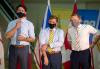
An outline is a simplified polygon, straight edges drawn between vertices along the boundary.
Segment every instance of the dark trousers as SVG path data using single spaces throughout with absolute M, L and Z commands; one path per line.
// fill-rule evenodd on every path
M 24 48 L 15 48 L 15 47 L 11 45 L 9 49 L 9 69 L 16 69 L 17 63 L 18 58 L 21 66 L 21 69 L 28 69 L 27 65 L 28 61 L 28 56 L 29 46 L 25 46 Z
M 87 50 L 81 51 L 77 52 L 79 51 L 72 51 L 71 55 L 70 59 L 71 57 L 71 69 L 90 69 L 90 62 L 91 64 L 90 60 L 91 62 L 90 51 L 88 48 Z
M 44 59 L 42 55 L 42 69 L 61 69 L 62 65 L 62 58 L 61 51 L 60 53 L 52 54 L 51 55 L 47 54 L 49 62 L 50 63 L 46 66 L 44 63 Z

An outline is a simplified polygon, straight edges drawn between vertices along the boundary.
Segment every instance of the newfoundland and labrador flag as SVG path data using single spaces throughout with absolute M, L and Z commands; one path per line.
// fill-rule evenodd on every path
M 42 69 L 41 56 L 40 46 L 39 37 L 37 40 L 36 46 L 34 51 L 35 53 L 34 59 L 36 63 L 36 65 L 38 69 Z M 49 27 L 49 25 L 48 21 L 50 16 L 51 16 L 51 12 L 50 1 L 48 0 L 48 2 L 45 12 L 43 21 L 41 29 L 40 33 L 41 31 L 42 33 L 42 30 L 48 27 Z

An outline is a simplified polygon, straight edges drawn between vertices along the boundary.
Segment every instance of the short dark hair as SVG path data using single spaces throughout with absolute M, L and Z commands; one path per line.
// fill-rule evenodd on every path
M 82 17 L 78 14 L 73 14 L 72 16 L 71 14 L 71 18 L 73 16 L 77 16 L 80 20 L 81 18 Z
M 58 17 L 54 15 L 52 15 L 49 17 L 49 21 L 51 19 L 56 19 L 57 23 L 59 21 Z
M 19 7 L 22 7 L 26 12 L 27 10 L 27 9 L 25 5 L 24 6 L 22 5 L 18 5 L 16 8 L 17 11 Z

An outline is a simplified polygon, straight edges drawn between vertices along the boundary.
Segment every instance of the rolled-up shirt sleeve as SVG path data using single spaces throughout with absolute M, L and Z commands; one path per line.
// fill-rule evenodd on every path
M 64 34 L 63 30 L 59 30 L 58 34 L 57 34 L 59 38 L 58 37 L 58 41 L 56 41 L 50 44 L 50 47 L 53 48 L 62 47 L 64 42 Z
M 30 23 L 29 26 L 29 34 L 28 32 L 29 36 L 30 37 L 31 37 L 35 39 L 34 27 L 32 23 Z
M 46 44 L 46 38 L 45 34 L 46 36 L 45 30 L 42 29 L 40 32 L 39 37 L 40 46 L 42 47 L 43 44 Z
M 10 31 L 14 28 L 15 24 L 14 22 L 16 21 L 13 21 L 9 23 L 7 27 L 6 33 Z
M 89 25 L 88 24 L 89 31 L 91 34 L 95 34 L 99 31 L 97 29 Z
M 89 25 L 88 24 L 89 30 L 89 32 L 93 34 L 94 34 L 94 38 L 99 35 L 100 35 L 100 31 L 97 29 Z

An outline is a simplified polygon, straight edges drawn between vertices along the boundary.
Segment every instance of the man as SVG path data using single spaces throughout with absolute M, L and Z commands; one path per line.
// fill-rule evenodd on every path
M 27 10 L 25 6 L 20 5 L 16 7 L 16 12 L 19 18 L 10 22 L 8 25 L 8 27 L 6 33 L 6 38 L 10 39 L 11 41 L 9 51 L 9 69 L 16 69 L 17 60 L 18 58 L 20 63 L 21 69 L 28 69 L 27 66 L 28 60 L 28 56 L 29 50 L 30 42 L 33 42 L 35 39 L 34 27 L 32 23 L 31 22 L 27 20 L 26 16 L 27 12 Z
M 4 62 L 4 51 L 2 42 L 1 31 L 0 32 L 0 69 L 5 69 L 5 68 L 4 65 L 5 67 Z
M 75 14 L 73 15 L 72 15 L 70 20 L 71 20 L 72 27 L 68 29 L 68 41 L 71 43 L 72 51 L 70 58 L 71 60 L 71 69 L 80 69 L 80 65 L 81 67 L 81 69 L 90 69 L 90 54 L 89 47 L 90 49 L 89 42 L 89 35 L 92 34 L 96 35 L 96 38 L 100 37 L 100 35 L 97 34 L 97 30 L 93 27 L 89 25 L 83 24 L 79 24 L 81 23 L 81 19 L 79 15 Z M 95 43 L 94 41 L 93 46 Z
M 49 21 L 49 25 L 50 27 L 45 29 L 40 32 L 40 38 L 39 36 L 41 46 L 42 54 L 43 55 L 42 58 L 42 68 L 45 69 L 61 69 L 62 65 L 62 61 L 61 48 L 63 46 L 64 38 L 64 34 L 63 30 L 62 30 L 58 28 L 57 29 L 58 18 L 56 16 L 52 15 L 51 17 L 50 15 Z

